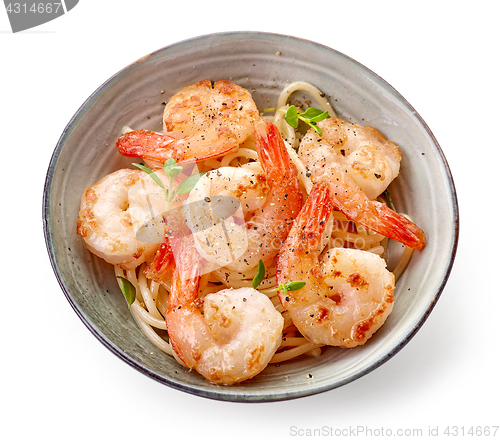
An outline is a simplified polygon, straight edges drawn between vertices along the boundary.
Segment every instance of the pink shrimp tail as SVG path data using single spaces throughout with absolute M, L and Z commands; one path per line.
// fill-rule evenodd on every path
M 228 129 L 224 127 L 220 127 L 219 129 L 203 135 L 193 136 L 189 138 L 180 139 L 146 130 L 138 130 L 126 133 L 117 140 L 116 147 L 121 155 L 129 157 L 136 157 L 164 163 L 168 158 L 173 158 L 179 163 L 197 162 L 198 161 L 220 156 L 229 152 L 238 147 L 235 135 Z
M 353 205 L 351 201 L 347 202 L 340 197 L 333 197 L 333 202 L 334 206 L 345 214 L 350 219 L 364 226 L 370 230 L 396 240 L 414 249 L 422 249 L 426 242 L 426 238 L 425 234 L 419 227 L 402 215 L 394 211 L 384 204 L 376 201 L 371 201 L 367 199 L 362 201 L 362 205 L 363 209 L 345 209 L 349 202 Z
M 361 190 L 347 174 L 343 172 L 337 172 L 335 180 L 332 179 L 324 182 L 328 182 L 333 192 L 332 196 L 333 204 L 336 208 L 345 214 L 349 219 L 362 225 L 370 230 L 396 240 L 412 248 L 422 249 L 427 241 L 424 233 L 419 227 L 402 215 L 394 211 L 384 204 L 376 201 L 369 200 Z
M 386 236 L 394 239 L 414 249 L 421 249 L 425 246 L 426 240 L 425 233 L 416 225 L 405 217 L 389 208 L 387 205 L 377 202 L 373 202 L 373 205 L 377 212 L 377 218 L 379 218 L 382 225 L 383 226 L 373 230 L 381 233 Z
M 297 178 L 298 172 L 291 160 L 281 135 L 276 126 L 269 121 L 262 119 L 255 125 L 254 137 L 257 147 L 257 153 L 267 176 L 271 177 L 272 180 L 278 181 L 293 179 L 297 180 L 297 190 L 298 188 L 298 182 Z
M 187 322 L 191 322 L 190 326 L 199 328 L 193 333 L 209 331 L 204 320 L 194 319 L 191 318 L 198 315 L 198 294 L 202 261 L 200 256 L 194 245 L 193 236 L 189 235 L 182 240 L 179 251 L 176 255 L 176 267 L 173 274 L 168 307 L 165 317 L 165 321 L 171 344 L 178 357 L 190 368 L 195 367 L 198 356 L 201 356 L 200 352 L 196 347 L 197 345 L 190 331 L 183 331 Z M 189 346 L 189 351 L 184 348 Z
M 193 236 L 189 235 L 183 239 L 179 250 L 176 254 L 176 267 L 172 279 L 171 291 L 169 299 L 169 312 L 173 309 L 183 305 L 189 306 L 198 299 L 198 291 L 202 262 L 201 258 L 194 244 Z
M 129 157 L 134 157 L 163 162 L 172 157 L 176 157 L 176 150 L 174 147 L 178 141 L 174 138 L 168 136 L 164 136 L 148 130 L 137 130 L 126 133 L 117 140 L 116 147 L 121 155 Z
M 299 187 L 298 172 L 290 157 L 280 133 L 276 127 L 270 122 L 262 119 L 255 126 L 254 137 L 260 162 L 265 172 L 268 183 L 271 188 L 261 214 L 257 214 L 247 225 L 253 228 L 260 228 L 262 236 L 274 236 L 274 243 L 272 247 L 277 251 L 281 245 L 286 239 L 295 219 L 302 208 L 303 198 Z M 275 256 L 272 252 L 269 256 Z
M 317 251 L 321 240 L 321 236 L 325 228 L 329 217 L 333 209 L 329 185 L 320 183 L 314 185 L 305 203 L 296 219 L 287 239 L 280 252 L 277 263 L 277 282 L 280 284 L 291 281 L 288 276 L 286 268 L 290 266 L 288 259 L 293 255 L 295 256 L 308 255 Z
M 146 277 L 157 282 L 167 281 L 171 279 L 175 266 L 174 252 L 171 246 L 169 238 L 165 235 L 163 240 L 155 254 L 153 261 L 148 265 L 144 271 Z
M 175 268 L 175 259 L 182 243 L 183 238 L 191 233 L 186 224 L 183 210 L 179 208 L 186 198 L 186 194 L 179 194 L 171 203 L 169 213 L 165 213 L 163 218 L 165 234 L 162 241 L 155 254 L 153 261 L 148 265 L 144 271 L 146 277 L 157 282 L 162 282 L 169 281 L 172 277 L 173 272 Z M 181 180 L 175 177 L 176 187 L 180 184 Z

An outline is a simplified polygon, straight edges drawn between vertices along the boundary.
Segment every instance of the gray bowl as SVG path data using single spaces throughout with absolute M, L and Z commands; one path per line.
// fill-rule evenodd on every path
M 51 263 L 62 290 L 77 314 L 92 333 L 117 356 L 144 374 L 166 385 L 192 394 L 219 400 L 256 402 L 285 400 L 324 392 L 350 382 L 370 372 L 396 354 L 415 334 L 430 314 L 446 283 L 455 257 L 458 235 L 458 206 L 452 177 L 444 156 L 429 128 L 407 101 L 380 77 L 350 58 L 329 48 L 312 42 L 275 34 L 243 32 L 204 36 L 172 45 L 144 57 L 116 74 L 93 93 L 77 112 L 64 130 L 52 157 L 46 179 L 43 204 L 44 232 Z M 290 81 L 305 80 L 314 84 L 328 95 L 339 116 L 356 123 L 372 125 L 400 146 L 404 156 L 400 175 L 390 188 L 398 208 L 407 212 L 426 233 L 429 242 L 423 250 L 416 252 L 409 267 L 396 285 L 394 310 L 385 324 L 366 345 L 351 350 L 329 347 L 320 358 L 305 357 L 276 366 L 270 365 L 256 378 L 232 387 L 213 385 L 195 372 L 189 372 L 150 343 L 137 327 L 117 286 L 112 267 L 88 252 L 76 232 L 79 202 L 83 190 L 114 170 L 130 166 L 132 161 L 119 155 L 114 147 L 122 126 L 160 130 L 165 100 L 180 88 L 203 79 L 228 79 L 250 90 L 260 109 L 274 106 L 280 90 Z

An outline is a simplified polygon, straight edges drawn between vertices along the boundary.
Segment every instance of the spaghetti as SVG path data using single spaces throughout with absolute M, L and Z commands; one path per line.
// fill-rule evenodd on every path
M 248 92 L 227 81 L 212 82 L 203 81 L 195 85 L 185 88 L 173 97 L 183 102 L 185 93 L 200 89 L 200 96 L 213 106 L 212 98 L 223 99 L 220 103 L 222 110 L 210 117 L 203 113 L 203 130 L 198 127 L 198 132 L 187 141 L 182 137 L 176 138 L 142 130 L 136 132 L 124 126 L 122 139 L 126 138 L 118 148 L 122 154 L 134 156 L 134 154 L 124 154 L 125 150 L 130 152 L 134 149 L 133 136 L 142 136 L 147 138 L 148 155 L 140 156 L 151 169 L 163 168 L 162 158 L 154 154 L 157 146 L 174 145 L 185 162 L 196 162 L 181 169 L 174 160 L 174 165 L 180 172 L 174 176 L 160 177 L 148 172 L 156 184 L 142 171 L 134 170 L 120 170 L 106 177 L 84 192 L 78 225 L 78 233 L 83 237 L 90 250 L 114 265 L 114 269 L 117 280 L 124 278 L 131 283 L 135 290 L 135 298 L 130 305 L 130 313 L 145 336 L 159 349 L 168 355 L 173 356 L 180 364 L 185 365 L 176 353 L 170 341 L 167 328 L 171 321 L 165 319 L 169 308 L 169 303 L 172 291 L 172 305 L 177 306 L 175 300 L 175 283 L 173 290 L 170 277 L 155 277 L 151 275 L 148 264 L 152 259 L 156 243 L 141 247 L 137 236 L 127 237 L 129 253 L 125 252 L 127 260 L 121 260 L 114 254 L 107 258 L 104 248 L 109 238 L 106 230 L 101 230 L 95 216 L 96 210 L 95 201 L 100 197 L 105 200 L 100 207 L 101 221 L 109 225 L 109 212 L 113 213 L 112 231 L 120 231 L 127 226 L 130 232 L 133 222 L 148 221 L 147 216 L 163 207 L 166 198 L 171 205 L 183 208 L 183 197 L 168 199 L 166 187 L 169 179 L 171 187 L 175 176 L 178 185 L 183 181 L 198 173 L 216 172 L 219 176 L 230 175 L 227 179 L 237 183 L 235 194 L 241 191 L 241 180 L 254 175 L 257 183 L 252 182 L 252 191 L 245 195 L 248 204 L 260 209 L 259 198 L 264 198 L 270 206 L 274 204 L 275 199 L 282 210 L 286 207 L 293 212 L 283 199 L 274 195 L 274 200 L 267 195 L 273 193 L 269 188 L 267 178 L 263 178 L 263 167 L 259 160 L 262 150 L 257 147 L 253 136 L 243 136 L 244 141 L 235 149 L 226 142 L 238 136 L 227 127 L 219 129 L 223 124 L 218 121 L 228 105 L 233 105 L 231 116 L 235 114 L 236 121 L 230 116 L 223 116 L 231 119 L 229 125 L 243 126 L 245 134 L 253 124 L 248 122 L 255 116 L 268 120 L 265 125 L 279 130 L 289 157 L 297 171 L 298 189 L 294 170 L 292 176 L 295 197 L 289 198 L 288 203 L 296 199 L 296 211 L 300 209 L 300 196 L 306 199 L 314 187 L 310 169 L 316 162 L 308 164 L 301 159 L 307 134 L 303 127 L 293 128 L 287 120 L 288 109 L 293 110 L 290 97 L 294 92 L 301 91 L 313 97 L 322 112 L 327 112 L 330 117 L 335 118 L 336 114 L 325 94 L 311 84 L 303 81 L 294 82 L 285 87 L 279 95 L 276 108 L 264 110 L 264 116 L 260 116 Z M 283 316 L 283 328 L 281 342 L 277 350 L 269 353 L 270 363 L 281 363 L 304 355 L 316 357 L 322 355 L 323 345 L 311 342 L 298 331 L 299 322 L 293 323 L 288 305 L 292 303 L 284 303 L 284 308 L 278 295 L 277 258 L 276 254 L 283 241 L 280 237 L 278 244 L 269 255 L 270 261 L 265 269 L 265 276 L 257 287 L 258 291 L 270 300 L 259 295 L 268 305 L 273 314 L 280 320 L 278 312 Z M 325 214 L 320 242 L 320 257 L 328 256 L 333 248 L 347 248 L 361 250 L 375 254 L 387 261 L 389 238 L 356 222 L 338 210 L 333 210 L 328 218 Z M 212 296 L 206 297 L 226 289 L 252 288 L 254 279 L 259 272 L 258 266 L 247 262 L 248 254 L 243 254 L 246 267 L 234 259 L 224 265 L 217 263 L 224 261 L 215 250 L 215 260 L 210 260 L 208 252 L 203 258 L 211 261 L 206 271 L 200 275 L 198 293 L 200 303 L 206 298 L 205 305 Z M 194 109 L 188 107 L 185 114 L 170 113 L 168 124 L 180 131 L 184 120 L 195 121 Z M 407 246 L 393 271 L 396 281 L 408 266 L 414 250 Z M 205 200 L 213 194 L 200 190 L 209 191 L 201 185 L 196 185 L 190 194 L 188 200 L 197 191 L 196 196 L 200 195 L 200 200 Z M 292 187 L 287 187 L 287 182 L 272 178 L 273 185 L 288 196 Z M 123 206 L 133 206 L 137 219 L 132 220 L 131 214 L 123 214 Z M 206 149 L 213 142 L 220 142 L 216 151 L 223 152 L 217 155 Z M 277 230 L 281 228 L 272 214 L 271 229 Z M 118 239 L 112 244 L 113 252 L 119 247 L 121 238 L 118 233 Z M 262 247 L 262 242 L 268 239 L 264 234 L 257 237 L 263 240 L 252 245 Z M 193 141 L 202 149 L 205 155 L 198 156 Z M 114 199 L 114 204 L 107 199 L 106 191 L 111 192 Z M 284 220 L 291 224 L 294 216 L 288 213 Z M 87 242 L 93 238 L 100 246 L 92 246 Z M 259 147 L 262 141 L 256 131 L 255 138 Z M 276 332 L 276 346 L 279 342 L 280 326 Z M 374 137 L 383 136 L 368 127 Z M 387 204 L 383 208 L 390 205 L 383 197 L 379 197 L 379 201 Z M 167 108 L 178 108 L 170 100 Z M 158 237 L 164 238 L 163 224 Z M 186 265 L 194 267 L 191 258 Z M 319 134 L 320 130 L 306 121 Z M 226 96 L 238 97 L 225 101 Z M 218 88 L 215 95 L 211 95 L 214 88 Z M 170 327 L 171 335 L 174 339 L 173 327 Z M 196 222 L 202 222 L 201 218 L 195 217 Z M 399 151 L 394 144 L 395 151 L 398 157 Z M 164 265 L 166 269 L 173 270 L 171 266 Z M 282 153 L 286 156 L 284 148 L 280 146 Z M 207 238 L 207 248 L 212 247 Z M 262 159 L 264 164 L 271 159 Z M 345 150 L 340 150 L 341 154 L 345 156 Z M 210 192 L 214 183 L 210 181 Z M 273 139 L 280 137 L 276 132 Z M 319 145 L 322 139 L 314 141 Z M 236 221 L 235 230 L 240 226 Z M 281 162 L 289 162 L 287 157 Z M 165 243 L 170 244 L 170 240 L 165 239 Z M 266 246 L 271 246 L 271 238 Z M 370 254 L 370 258 L 380 259 Z M 204 142 L 206 132 L 208 141 Z M 280 229 L 286 233 L 289 229 Z M 227 232 L 220 222 L 227 237 Z M 304 101 L 308 107 L 310 102 Z M 206 131 L 206 127 L 210 127 L 210 131 Z M 132 187 L 132 195 L 128 194 Z M 314 200 L 312 193 L 310 200 Z M 187 256 L 198 255 L 194 253 Z M 399 172 L 399 161 L 397 167 Z
M 170 344 L 164 319 L 167 308 L 170 289 L 169 282 L 157 282 L 149 279 L 144 275 L 145 263 L 136 270 L 123 271 L 119 265 L 115 265 L 115 274 L 128 279 L 136 289 L 136 298 L 130 309 L 133 317 L 140 329 L 154 345 L 167 354 L 175 357 L 180 362 Z M 313 96 L 323 111 L 328 111 L 330 116 L 335 117 L 335 112 L 325 95 L 310 83 L 299 81 L 290 84 L 281 91 L 274 114 L 266 117 L 278 127 L 293 163 L 297 167 L 300 186 L 304 194 L 309 194 L 313 185 L 306 168 L 300 159 L 296 151 L 300 144 L 301 132 L 288 125 L 284 116 L 289 106 L 289 98 L 292 93 L 301 90 Z M 351 221 L 342 212 L 334 211 L 330 217 L 323 233 L 321 245 L 324 253 L 334 247 L 349 247 L 374 253 L 387 259 L 388 239 L 382 235 L 371 231 L 362 226 Z M 284 318 L 283 342 L 270 362 L 275 363 L 284 362 L 304 355 L 317 356 L 321 355 L 321 345 L 311 343 L 298 332 L 289 315 L 283 308 L 277 295 L 276 274 L 275 259 L 272 267 L 266 267 L 266 277 L 258 287 L 259 292 L 266 295 Z M 245 167 L 256 171 L 260 168 L 255 144 L 250 137 L 235 151 L 220 157 L 207 159 L 197 163 L 198 171 L 203 172 L 214 170 L 223 167 Z M 224 288 L 251 287 L 258 268 L 252 269 L 244 273 L 222 267 L 202 276 L 200 298 Z M 393 271 L 396 279 L 403 273 L 411 258 L 414 249 L 408 247 Z M 153 166 L 162 164 L 149 161 L 145 161 Z M 124 133 L 131 130 L 126 126 Z

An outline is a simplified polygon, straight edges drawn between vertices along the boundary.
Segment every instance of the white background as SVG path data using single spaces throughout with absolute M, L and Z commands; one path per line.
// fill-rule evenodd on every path
M 0 10 L 0 147 L 3 153 L 1 220 L 3 281 L 2 286 L 0 393 L 4 408 L 0 414 L 0 438 L 122 438 L 193 438 L 197 436 L 222 439 L 287 438 L 307 434 L 291 429 L 365 427 L 375 429 L 422 428 L 426 436 L 429 427 L 466 426 L 500 425 L 499 406 L 499 264 L 497 235 L 499 143 L 499 35 L 493 2 L 304 1 L 300 2 L 238 1 L 184 2 L 145 0 L 137 2 L 82 0 L 71 12 L 56 20 L 19 34 L 12 34 L 6 12 Z M 42 226 L 42 191 L 49 160 L 63 129 L 85 99 L 114 73 L 146 54 L 178 41 L 207 33 L 242 30 L 263 31 L 294 35 L 327 45 L 354 58 L 384 78 L 414 106 L 433 131 L 446 156 L 455 179 L 460 206 L 461 232 L 457 259 L 447 285 L 429 320 L 401 353 L 370 374 L 337 390 L 288 402 L 261 404 L 235 404 L 207 400 L 173 390 L 144 376 L 115 357 L 83 325 L 66 300 L 52 272 L 45 247 Z

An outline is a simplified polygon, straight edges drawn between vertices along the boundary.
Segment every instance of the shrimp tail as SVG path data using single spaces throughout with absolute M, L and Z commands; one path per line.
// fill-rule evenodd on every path
M 299 187 L 298 172 L 290 157 L 280 133 L 276 127 L 271 122 L 261 119 L 255 126 L 254 137 L 260 162 L 265 172 L 270 189 L 266 202 L 262 210 L 263 215 L 258 214 L 247 223 L 249 227 L 259 232 L 262 237 L 273 237 L 271 248 L 278 250 L 286 239 L 295 219 L 302 207 L 303 198 Z
M 157 282 L 163 282 L 171 280 L 176 263 L 176 257 L 185 236 L 191 233 L 185 222 L 184 211 L 181 207 L 183 202 L 186 198 L 184 194 L 178 194 L 171 203 L 171 209 L 163 217 L 164 226 L 165 231 L 163 239 L 155 254 L 153 261 L 148 265 L 144 271 L 146 277 Z M 181 182 L 176 177 L 176 186 Z
M 377 212 L 377 216 L 383 225 L 383 234 L 400 242 L 414 249 L 421 249 L 425 246 L 426 240 L 425 233 L 419 227 L 402 215 L 394 211 L 384 204 L 379 202 L 373 202 L 373 205 Z
M 421 249 L 425 246 L 426 240 L 425 233 L 415 224 L 404 216 L 393 210 L 383 203 L 375 201 L 367 201 L 364 210 L 344 210 L 345 204 L 341 203 L 334 199 L 334 204 L 336 208 L 344 212 L 347 217 L 371 230 L 398 241 L 414 249 Z
M 257 152 L 261 163 L 266 172 L 266 176 L 268 176 L 275 181 L 288 181 L 292 179 L 297 180 L 298 171 L 293 164 L 287 151 L 282 137 L 276 126 L 269 121 L 262 119 L 255 124 L 254 138 L 257 146 Z
M 171 279 L 175 266 L 174 253 L 169 238 L 165 235 L 163 240 L 156 252 L 154 259 L 146 268 L 144 272 L 147 278 L 151 279 L 157 282 L 167 281 Z
M 322 234 L 325 228 L 329 217 L 332 211 L 333 207 L 330 195 L 330 188 L 326 185 L 320 184 L 314 186 L 305 204 L 295 222 L 293 228 L 297 232 L 299 251 L 308 252 L 318 248 L 320 243 Z
M 296 219 L 285 243 L 280 251 L 277 263 L 277 280 L 279 285 L 290 280 L 285 267 L 291 267 L 288 260 L 292 259 L 312 258 L 312 255 L 316 255 L 321 241 L 321 237 L 333 208 L 330 192 L 330 187 L 326 184 L 320 183 L 314 185 L 304 205 Z
M 173 147 L 179 142 L 176 139 L 171 137 L 162 135 L 151 131 L 141 129 L 129 132 L 123 135 L 117 140 L 116 147 L 121 155 L 128 157 L 136 157 L 151 160 L 163 162 L 170 158 L 175 156 L 176 151 Z
M 198 297 L 200 282 L 201 265 L 202 261 L 194 244 L 192 235 L 183 239 L 179 251 L 176 255 L 176 267 L 172 279 L 168 308 L 165 318 L 166 325 L 172 347 L 180 359 L 190 368 L 194 368 L 203 350 L 203 344 L 193 335 L 206 335 L 210 333 L 210 329 L 203 319 L 199 319 L 201 315 L 198 311 L 199 302 Z
M 164 163 L 168 158 L 173 158 L 179 163 L 186 163 L 198 161 L 220 156 L 228 153 L 238 147 L 236 137 L 230 130 L 225 127 L 221 127 L 207 134 L 202 134 L 183 139 L 179 139 L 166 135 L 159 134 L 152 131 L 142 129 L 126 133 L 119 138 L 116 144 L 116 147 L 121 155 L 128 157 L 136 157 Z
M 198 293 L 202 263 L 201 257 L 198 252 L 194 244 L 193 236 L 189 235 L 183 239 L 180 248 L 176 254 L 176 268 L 172 280 L 172 286 L 169 301 L 169 312 L 180 306 L 193 303 L 198 299 Z
M 333 203 L 336 208 L 341 211 L 351 220 L 360 224 L 373 231 L 398 241 L 412 248 L 422 249 L 426 242 L 425 233 L 416 225 L 404 216 L 393 210 L 383 203 L 377 201 L 369 200 L 366 196 L 346 173 L 339 172 L 337 167 L 336 180 L 329 181 L 331 187 L 334 192 L 333 199 Z

